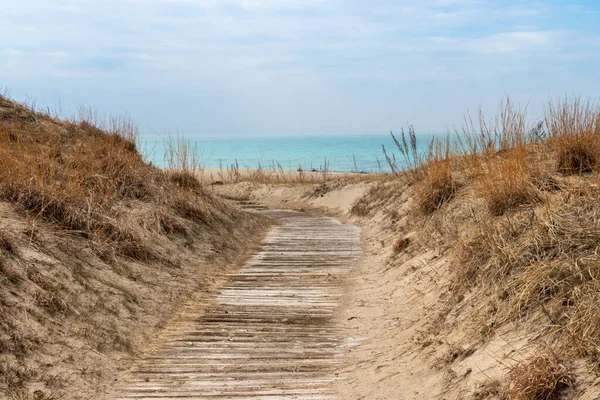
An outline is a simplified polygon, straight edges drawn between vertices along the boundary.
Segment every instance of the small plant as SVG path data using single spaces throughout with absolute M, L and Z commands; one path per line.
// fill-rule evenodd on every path
M 5 230 L 1 229 L 0 230 L 0 250 L 9 254 L 15 254 L 17 251 L 16 244 L 15 246 L 14 240 Z
M 527 150 L 523 147 L 508 149 L 505 156 L 488 160 L 477 180 L 475 184 L 476 190 L 482 195 L 486 202 L 491 213 L 497 216 L 502 215 L 506 212 L 519 206 L 524 205 L 533 204 L 540 200 L 540 195 L 538 190 L 534 183 L 532 172 L 533 167 L 529 163 L 527 156 Z
M 403 238 L 397 239 L 393 246 L 393 248 L 394 254 L 398 254 L 406 249 L 407 249 L 411 242 L 411 238 Z
M 526 113 L 515 107 L 509 98 L 500 103 L 500 110 L 496 118 L 488 123 L 480 109 L 477 127 L 468 114 L 462 134 L 458 136 L 463 157 L 466 162 L 468 172 L 474 180 L 475 189 L 485 200 L 491 213 L 495 215 L 502 215 L 507 211 L 524 204 L 532 204 L 539 200 L 539 195 L 534 184 L 534 177 L 536 173 L 535 165 L 529 154 L 531 136 L 526 121 Z
M 402 127 L 399 140 L 390 130 L 390 134 L 397 148 L 400 152 L 403 162 L 399 167 L 396 158 L 394 154 L 389 155 L 384 145 L 382 145 L 382 150 L 386 161 L 394 174 L 399 174 L 411 184 L 416 182 L 422 177 L 421 172 L 421 167 L 424 162 L 423 155 L 418 153 L 417 138 L 413 125 L 409 125 L 407 134 Z
M 444 143 L 435 137 L 430 144 L 428 153 L 420 168 L 422 176 L 416 186 L 416 201 L 421 211 L 426 214 L 432 213 L 454 197 L 458 186 L 453 177 L 450 138 L 448 135 Z
M 504 400 L 508 400 L 506 391 L 502 383 L 499 379 L 491 379 L 479 385 L 478 386 L 471 397 L 472 400 L 483 400 L 491 398 L 495 399 Z
M 546 114 L 546 124 L 549 128 L 550 142 L 557 154 L 557 167 L 560 172 L 567 175 L 587 173 L 596 171 L 600 164 L 600 107 L 589 102 L 583 102 L 579 97 L 548 104 Z
M 538 400 L 542 399 L 547 400 L 558 399 L 563 390 L 574 385 L 575 381 L 572 372 L 568 369 L 566 365 L 559 360 L 554 355 L 544 354 L 532 356 L 517 365 L 508 373 L 509 387 L 509 395 L 511 399 L 518 400 Z
M 196 176 L 192 172 L 185 170 L 180 171 L 170 171 L 170 177 L 171 181 L 183 188 L 195 191 L 200 190 L 201 186 L 200 182 Z

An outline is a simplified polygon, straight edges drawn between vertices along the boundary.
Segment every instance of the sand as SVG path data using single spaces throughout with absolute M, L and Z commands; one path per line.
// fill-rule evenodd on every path
M 454 328 L 452 336 L 441 337 L 431 330 L 438 320 L 443 324 L 463 323 L 458 315 L 443 315 L 443 293 L 447 290 L 449 261 L 442 252 L 435 249 L 419 252 L 408 258 L 400 265 L 394 265 L 392 245 L 398 238 L 385 227 L 388 222 L 382 213 L 372 219 L 353 217 L 349 212 L 352 205 L 369 187 L 369 183 L 361 182 L 338 186 L 319 195 L 314 186 L 296 185 L 264 185 L 252 183 L 229 185 L 216 189 L 231 196 L 243 196 L 270 207 L 304 210 L 334 216 L 340 220 L 360 225 L 362 229 L 363 257 L 347 282 L 347 293 L 338 314 L 338 323 L 343 329 L 348 340 L 357 343 L 357 347 L 347 349 L 344 364 L 339 373 L 338 390 L 340 400 L 444 399 L 469 398 L 481 384 L 501 377 L 506 371 L 507 360 L 522 358 L 532 334 L 515 329 L 500 331 L 497 336 L 484 346 L 461 347 L 466 331 Z M 401 209 L 397 210 L 400 217 L 408 215 L 411 205 L 408 200 Z

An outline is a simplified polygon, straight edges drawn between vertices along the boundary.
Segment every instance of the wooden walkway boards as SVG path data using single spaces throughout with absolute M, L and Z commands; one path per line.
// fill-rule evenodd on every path
M 277 399 L 320 400 L 337 398 L 330 385 L 336 378 L 336 370 L 340 364 L 345 342 L 340 330 L 334 324 L 333 315 L 343 294 L 343 276 L 349 273 L 360 256 L 360 229 L 354 226 L 342 224 L 332 218 L 291 211 L 260 211 L 265 214 L 278 219 L 280 223 L 268 235 L 261 250 L 237 273 L 230 276 L 229 283 L 221 290 L 215 303 L 201 318 L 189 321 L 174 330 L 165 346 L 156 353 L 139 362 L 119 399 L 201 399 L 272 400 Z

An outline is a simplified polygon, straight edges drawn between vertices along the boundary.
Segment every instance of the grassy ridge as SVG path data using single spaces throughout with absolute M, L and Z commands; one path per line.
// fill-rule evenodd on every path
M 102 388 L 101 382 L 112 379 L 117 367 L 109 360 L 137 353 L 163 323 L 201 284 L 242 253 L 257 239 L 265 224 L 261 218 L 243 213 L 207 192 L 196 178 L 186 159 L 179 159 L 177 171 L 164 171 L 146 163 L 136 148 L 136 127 L 127 119 L 112 119 L 103 124 L 93 123 L 90 112 L 75 120 L 62 120 L 40 113 L 0 96 L 0 393 L 17 398 L 28 398 L 35 387 L 39 391 L 35 398 L 80 398 Z M 180 149 L 174 148 L 172 153 L 177 159 Z
M 583 362 L 592 370 L 600 359 L 600 327 L 598 295 L 600 291 L 600 188 L 600 109 L 598 105 L 576 98 L 552 102 L 546 106 L 544 121 L 529 123 L 525 112 L 507 100 L 503 102 L 497 115 L 490 122 L 480 113 L 475 122 L 468 115 L 464 128 L 443 140 L 435 139 L 425 154 L 417 154 L 416 137 L 413 128 L 399 136 L 396 142 L 408 168 L 403 171 L 394 165 L 398 179 L 377 184 L 352 208 L 355 215 L 370 216 L 383 209 L 393 223 L 398 217 L 393 205 L 405 200 L 403 193 L 408 191 L 416 213 L 404 226 L 393 228 L 403 232 L 418 231 L 428 239 L 427 245 L 443 249 L 452 262 L 449 287 L 451 295 L 431 329 L 434 335 L 444 336 L 454 329 L 467 329 L 474 342 L 485 343 L 494 338 L 499 329 L 518 326 L 537 333 L 536 346 L 530 357 L 512 366 L 504 381 L 490 384 L 476 393 L 476 398 L 501 398 L 524 399 L 559 398 L 565 388 L 577 385 L 572 363 Z M 401 261 L 403 252 L 414 252 L 413 243 L 399 238 L 394 255 Z M 452 311 L 460 315 L 461 325 L 443 328 L 443 322 Z

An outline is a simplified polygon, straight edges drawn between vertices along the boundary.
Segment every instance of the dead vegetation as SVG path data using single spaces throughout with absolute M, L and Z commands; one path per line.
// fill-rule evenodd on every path
M 396 142 L 408 168 L 405 172 L 396 164 L 390 165 L 400 179 L 377 183 L 353 206 L 352 213 L 362 217 L 388 214 L 391 208 L 412 210 L 409 218 L 394 219 L 386 225 L 399 236 L 393 247 L 395 262 L 400 263 L 407 259 L 401 254 L 406 245 L 402 239 L 407 232 L 417 230 L 428 239 L 426 245 L 444 252 L 452 265 L 448 284 L 449 296 L 440 296 L 440 315 L 429 334 L 446 336 L 455 329 L 468 332 L 466 346 L 474 343 L 485 344 L 494 338 L 501 329 L 518 328 L 535 336 L 530 348 L 552 349 L 552 356 L 536 354 L 508 372 L 503 384 L 482 386 L 475 394 L 474 398 L 549 399 L 562 397 L 564 388 L 573 386 L 580 377 L 565 366 L 574 361 L 584 362 L 592 372 L 600 359 L 600 332 L 598 296 L 600 289 L 599 251 L 600 247 L 600 180 L 600 109 L 598 105 L 575 98 L 558 101 L 546 106 L 545 121 L 529 121 L 525 111 L 518 108 L 508 99 L 503 102 L 495 119 L 487 120 L 480 111 L 476 121 L 467 116 L 464 128 L 457 131 L 454 138 L 442 141 L 435 139 L 424 154 L 417 153 L 416 137 L 412 128 Z M 388 150 L 386 160 L 394 162 Z M 446 320 L 453 313 L 452 325 Z
M 549 132 L 549 143 L 557 154 L 557 170 L 564 174 L 580 174 L 598 171 L 600 159 L 600 143 L 598 139 L 600 132 L 600 122 L 598 110 L 598 105 L 577 98 L 562 100 L 548 105 L 546 115 L 546 122 Z
M 103 389 L 99 382 L 112 381 L 120 359 L 136 354 L 153 336 L 167 316 L 214 274 L 241 254 L 254 242 L 250 239 L 266 225 L 262 219 L 239 211 L 205 191 L 195 175 L 194 149 L 172 146 L 171 151 L 176 170 L 163 171 L 145 162 L 136 149 L 137 129 L 128 119 L 97 120 L 92 112 L 84 109 L 76 120 L 59 120 L 0 96 L 0 302 L 0 392 L 13 398 L 68 398 L 67 393 L 77 397 Z
M 416 201 L 421 211 L 426 214 L 432 213 L 451 200 L 454 196 L 458 188 L 458 184 L 453 174 L 453 160 L 451 156 L 451 146 L 450 137 L 447 135 L 445 143 L 435 139 L 430 145 L 426 162 L 422 168 L 423 170 L 421 179 L 416 184 L 415 193 Z
M 566 388 L 571 387 L 574 383 L 573 375 L 565 365 L 553 355 L 543 354 L 530 357 L 512 368 L 508 375 L 509 381 L 508 395 L 511 400 L 535 400 L 542 399 L 549 400 L 561 398 L 561 394 Z

